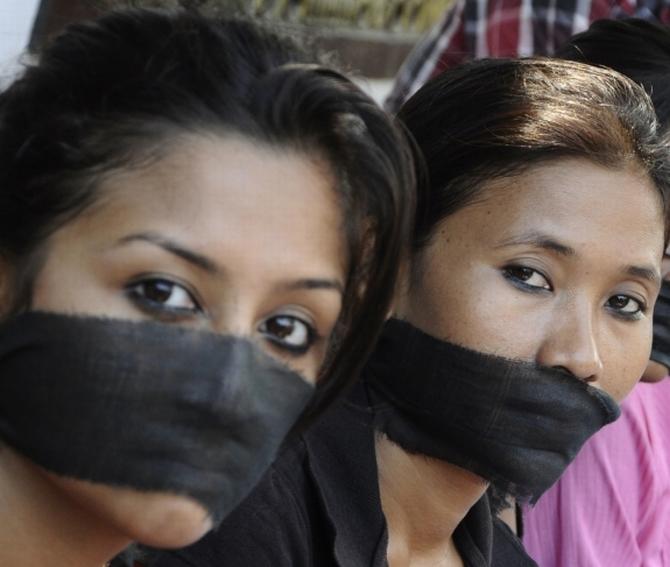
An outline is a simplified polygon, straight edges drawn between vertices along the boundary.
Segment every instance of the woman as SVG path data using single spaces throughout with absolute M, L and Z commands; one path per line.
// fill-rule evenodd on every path
M 134 11 L 109 14 L 95 23 L 73 26 L 51 43 L 34 66 L 0 96 L 0 437 L 1 565 L 100 566 L 134 540 L 157 547 L 179 547 L 195 541 L 230 512 L 264 472 L 286 434 L 311 402 L 312 413 L 327 403 L 357 371 L 386 315 L 413 208 L 411 162 L 404 138 L 372 101 L 341 75 L 317 66 L 292 44 L 243 22 L 211 22 L 194 14 Z
M 617 73 L 570 62 L 543 60 L 485 60 L 451 71 L 428 83 L 405 105 L 400 115 L 426 158 L 429 184 L 420 201 L 414 235 L 414 249 L 403 292 L 366 368 L 362 386 L 288 447 L 244 503 L 216 530 L 192 547 L 159 557 L 158 566 L 194 565 L 315 566 L 534 566 L 511 531 L 492 515 L 486 489 L 493 489 L 496 505 L 510 497 L 533 501 L 554 482 L 588 437 L 618 416 L 617 402 L 630 391 L 645 367 L 651 344 L 651 314 L 660 284 L 660 266 L 664 247 L 669 155 L 657 138 L 654 111 L 644 91 Z
M 662 269 L 664 280 L 654 313 L 654 334 L 651 358 L 641 382 L 658 382 L 637 385 L 623 405 L 621 419 L 590 439 L 556 484 L 538 501 L 537 505 L 524 511 L 523 539 L 529 554 L 543 567 L 582 565 L 605 567 L 616 565 L 652 567 L 670 563 L 670 382 L 667 378 L 670 361 L 670 283 L 668 279 L 670 264 L 666 254 Z M 645 88 L 652 99 L 661 128 L 667 134 L 670 121 L 670 28 L 643 20 L 604 20 L 594 23 L 587 31 L 577 35 L 559 52 L 559 56 L 612 68 L 630 77 Z

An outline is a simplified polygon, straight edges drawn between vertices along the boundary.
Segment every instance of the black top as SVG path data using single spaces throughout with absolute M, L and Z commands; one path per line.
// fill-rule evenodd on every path
M 371 411 L 366 406 L 342 401 L 285 450 L 249 497 L 214 531 L 192 546 L 160 556 L 152 566 L 163 567 L 386 567 L 387 531 L 379 494 Z M 454 533 L 454 540 L 466 567 L 537 567 L 525 552 L 519 540 L 503 522 L 492 516 L 485 495 L 470 511 Z M 355 395 L 357 402 L 362 398 L 359 390 Z

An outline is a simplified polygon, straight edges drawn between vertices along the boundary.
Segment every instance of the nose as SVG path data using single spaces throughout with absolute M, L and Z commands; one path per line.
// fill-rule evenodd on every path
M 550 323 L 537 357 L 538 364 L 565 371 L 585 382 L 597 383 L 602 375 L 603 365 L 598 346 L 598 340 L 594 320 L 595 315 L 590 307 L 575 303 L 568 308 L 557 309 L 556 315 Z
M 212 309 L 211 323 L 212 329 L 215 333 L 247 337 L 253 334 L 253 323 L 254 317 L 253 306 L 249 301 L 245 301 L 234 289 L 230 289 L 227 298 L 219 304 L 216 309 Z

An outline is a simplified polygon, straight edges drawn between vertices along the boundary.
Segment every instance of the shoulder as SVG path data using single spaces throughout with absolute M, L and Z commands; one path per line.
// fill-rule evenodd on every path
M 530 552 L 543 565 L 556 565 L 556 557 L 562 557 L 570 563 L 595 565 L 634 564 L 660 553 L 664 545 L 662 535 L 670 526 L 670 414 L 666 411 L 670 400 L 670 381 L 658 384 L 638 384 L 623 404 L 621 418 L 605 428 L 588 441 L 557 483 L 541 498 L 533 509 L 526 510 L 524 516 L 526 530 L 524 541 Z M 634 462 L 635 466 L 621 465 Z

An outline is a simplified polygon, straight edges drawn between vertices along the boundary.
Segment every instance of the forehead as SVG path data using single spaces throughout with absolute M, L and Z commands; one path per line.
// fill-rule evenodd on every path
M 470 222 L 485 221 L 490 234 L 511 238 L 518 232 L 537 232 L 548 233 L 584 253 L 603 253 L 621 261 L 622 255 L 632 260 L 657 263 L 662 253 L 664 234 L 663 210 L 658 190 L 644 173 L 632 168 L 611 169 L 580 159 L 561 159 L 550 163 L 536 166 L 513 178 L 496 180 L 486 187 L 481 201 L 463 210 Z
M 232 259 L 256 266 L 273 266 L 277 269 L 340 271 L 344 246 L 341 213 L 334 183 L 328 167 L 323 163 L 297 151 L 277 149 L 245 139 L 212 136 L 191 138 L 176 142 L 165 156 L 143 168 L 111 173 L 100 186 L 100 201 L 87 213 L 89 237 L 107 240 L 132 232 L 154 231 L 166 234 L 219 261 L 226 262 Z

